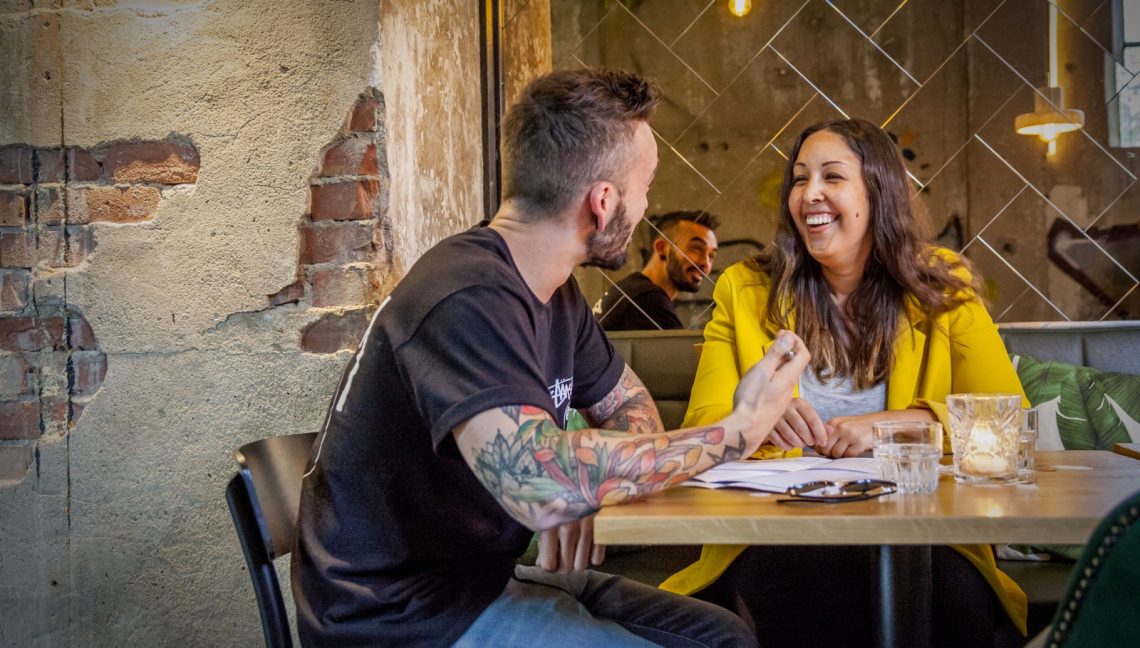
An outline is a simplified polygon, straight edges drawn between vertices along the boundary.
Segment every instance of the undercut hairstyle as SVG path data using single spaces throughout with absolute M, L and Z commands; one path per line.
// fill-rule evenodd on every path
M 524 90 L 520 98 L 508 111 L 503 121 L 504 199 L 518 203 L 524 213 L 539 218 L 548 217 L 566 210 L 585 188 L 595 181 L 611 181 L 623 192 L 630 160 L 634 132 L 639 121 L 647 121 L 660 99 L 660 92 L 654 84 L 636 74 L 595 68 L 554 72 L 535 79 Z
M 773 243 L 748 262 L 753 268 L 766 272 L 773 282 L 766 306 L 766 318 L 773 331 L 793 325 L 812 355 L 812 369 L 819 380 L 852 378 L 856 389 L 864 389 L 887 380 L 893 365 L 894 343 L 903 317 L 909 317 L 906 301 L 912 298 L 931 318 L 981 296 L 981 280 L 964 257 L 936 247 L 926 213 L 910 186 L 898 147 L 887 133 L 863 118 L 818 123 L 806 129 L 796 141 L 787 162 L 781 193 L 781 217 Z M 841 311 L 834 303 L 820 264 L 811 256 L 797 232 L 788 202 L 795 176 L 794 165 L 806 138 L 822 130 L 840 135 L 860 160 L 868 202 L 872 250 L 858 288 L 847 298 Z
M 682 222 L 692 222 L 703 226 L 715 232 L 720 224 L 719 218 L 714 214 L 701 210 L 690 210 L 686 211 L 675 211 L 648 218 L 652 226 L 653 239 L 664 237 L 674 242 L 676 233 Z

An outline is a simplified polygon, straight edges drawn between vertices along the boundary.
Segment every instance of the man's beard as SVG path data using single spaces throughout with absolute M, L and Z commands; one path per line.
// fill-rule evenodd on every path
M 674 286 L 678 290 L 682 292 L 697 292 L 700 286 L 701 278 L 699 275 L 695 280 L 690 278 L 689 270 L 694 267 L 687 258 L 671 249 L 668 252 L 668 258 L 666 264 L 667 275 Z
M 610 220 L 610 226 L 603 231 L 595 231 L 589 238 L 587 242 L 587 260 L 581 264 L 588 267 L 597 267 L 608 270 L 616 270 L 621 268 L 626 264 L 628 245 L 634 225 L 626 220 L 626 207 L 623 199 L 618 204 Z

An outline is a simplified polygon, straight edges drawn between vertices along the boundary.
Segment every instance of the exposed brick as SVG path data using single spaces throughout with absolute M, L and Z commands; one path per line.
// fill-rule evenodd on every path
M 23 481 L 29 473 L 34 460 L 34 445 L 6 445 L 0 447 L 0 486 L 13 485 Z
M 368 324 L 372 308 L 351 310 L 343 313 L 327 313 L 303 330 L 301 336 L 301 347 L 303 351 L 314 353 L 333 353 L 343 349 L 352 349 L 357 346 Z
M 33 153 L 33 176 L 35 182 L 46 183 L 60 183 L 64 181 L 64 152 L 57 148 L 38 148 Z
M 101 169 L 99 163 L 90 152 L 85 149 L 77 147 L 68 147 L 67 152 L 68 178 L 69 182 L 91 182 L 98 181 L 101 176 Z
M 313 288 L 313 305 L 318 307 L 359 305 L 371 303 L 374 290 L 370 277 L 369 268 L 358 266 L 351 267 L 338 267 L 319 270 L 312 273 L 311 280 Z
M 0 273 L 0 312 L 13 312 L 18 311 L 26 307 L 28 303 L 32 276 L 30 270 L 20 269 L 2 269 Z
M 305 288 L 305 284 L 302 279 L 298 279 L 293 282 L 276 293 L 268 296 L 269 306 L 274 307 L 292 303 L 297 303 L 304 298 Z
M 374 97 L 365 95 L 360 97 L 354 107 L 350 120 L 349 130 L 359 132 L 372 132 L 377 131 L 379 102 Z
M 376 245 L 374 241 L 375 229 L 371 222 L 345 222 L 302 226 L 302 237 L 301 260 L 302 264 L 330 263 L 340 263 L 372 260 L 376 252 Z
M 72 355 L 72 362 L 74 378 L 72 392 L 75 396 L 86 397 L 94 395 L 103 382 L 107 368 L 106 354 L 100 352 L 77 352 Z
M 6 317 L 0 316 L 0 350 L 7 351 L 37 351 L 47 348 L 63 348 L 64 330 L 62 317 L 39 318 L 30 316 L 20 317 Z
M 71 199 L 70 210 L 71 222 L 79 223 L 92 222 L 109 222 L 122 223 L 137 222 L 152 219 L 161 200 L 161 193 L 156 187 L 84 187 L 69 192 Z
M 36 223 L 44 225 L 61 225 L 65 219 L 65 213 L 74 210 L 66 210 L 62 198 L 62 190 L 55 188 L 37 188 L 32 195 L 32 202 Z M 86 222 L 86 212 L 84 211 L 79 214 L 82 218 L 82 222 Z M 75 215 L 71 213 L 66 213 L 70 220 Z M 73 195 L 74 191 L 68 194 Z
M 24 354 L 32 368 L 30 375 L 33 381 L 32 389 L 42 401 L 46 398 L 66 397 L 70 391 L 70 380 L 68 374 L 68 353 L 63 349 L 58 349 L 50 352 L 30 352 Z
M 377 217 L 383 204 L 380 183 L 374 180 L 364 180 L 311 186 L 311 216 L 313 221 L 336 220 L 352 220 L 369 219 Z
M 81 226 L 70 226 L 65 228 L 56 227 L 41 229 L 37 240 L 38 246 L 37 254 L 40 262 L 45 262 L 51 267 L 75 267 L 83 263 L 95 246 L 93 234 L 89 227 Z
M 47 438 L 64 438 L 72 426 L 69 419 L 71 410 L 68 397 L 62 396 L 44 402 L 41 406 L 43 436 Z
M 41 412 L 40 403 L 33 399 L 0 401 L 0 421 L 5 422 L 0 427 L 0 439 L 9 440 L 16 440 L 37 439 L 41 436 L 40 417 Z
M 0 191 L 0 226 L 20 227 L 24 226 L 26 222 L 27 204 L 27 198 L 24 194 L 8 191 Z
M 0 148 L 0 184 L 29 184 L 33 183 L 32 166 L 32 151 L 31 147 L 16 145 L 18 146 L 8 146 Z
M 30 393 L 30 382 L 28 378 L 29 367 L 27 362 L 22 355 L 9 353 L 0 354 L 0 397 L 7 398 L 18 396 Z
M 379 174 L 377 155 L 377 150 L 375 142 L 367 138 L 358 136 L 349 138 L 335 144 L 326 151 L 320 173 L 320 177 L 349 176 L 375 176 Z
M 71 399 L 68 403 L 70 412 L 69 417 L 69 428 L 73 429 L 76 425 L 84 410 L 85 406 L 85 402 L 78 402 L 74 399 Z
M 134 142 L 115 144 L 107 149 L 103 157 L 103 171 L 110 180 L 117 183 L 153 183 L 170 185 L 196 182 L 200 161 L 198 151 L 190 144 L 174 140 Z
M 69 318 L 70 328 L 70 333 L 68 342 L 70 347 L 77 350 L 97 350 L 97 342 L 92 329 L 88 321 L 82 315 L 73 315 Z
M 0 231 L 0 267 L 11 268 L 31 268 L 34 263 L 34 238 L 30 232 L 22 230 L 10 230 L 8 231 Z

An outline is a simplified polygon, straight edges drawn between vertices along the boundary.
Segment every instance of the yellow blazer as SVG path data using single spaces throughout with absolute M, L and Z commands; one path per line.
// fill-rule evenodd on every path
M 929 408 L 949 431 L 945 397 L 948 393 L 973 392 L 1019 393 L 1028 407 L 1022 387 L 990 315 L 979 301 L 973 300 L 931 319 L 915 300 L 908 300 L 909 323 L 905 322 L 894 345 L 894 366 L 887 383 L 887 409 Z M 764 311 L 772 282 L 767 275 L 738 262 L 725 270 L 714 288 L 715 311 L 704 331 L 704 343 L 683 427 L 705 425 L 725 417 L 732 409 L 732 397 L 741 375 L 761 358 L 772 343 L 774 332 L 767 329 Z M 1026 632 L 1027 597 L 1014 581 L 998 569 L 989 545 L 954 546 L 978 569 L 997 594 L 1010 618 L 1022 633 Z M 739 545 L 706 545 L 699 560 L 660 584 L 661 589 L 689 595 L 711 584 L 746 547 Z

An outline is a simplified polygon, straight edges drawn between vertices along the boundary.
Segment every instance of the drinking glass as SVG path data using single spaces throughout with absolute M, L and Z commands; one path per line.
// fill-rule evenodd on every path
M 942 454 L 943 429 L 940 423 L 917 421 L 885 421 L 873 423 L 872 453 L 878 462 L 882 478 L 898 484 L 898 492 L 905 494 L 920 494 L 933 493 L 937 487 L 939 458 Z
M 1029 484 L 1036 482 L 1035 453 L 1038 435 L 1037 410 L 1030 408 L 1022 411 L 1022 425 L 1018 438 L 1018 451 L 1017 482 Z
M 947 395 L 946 402 L 949 415 L 955 480 L 966 483 L 1003 483 L 1015 480 L 1017 476 L 1019 435 L 1021 430 L 1021 396 L 1014 394 L 988 394 L 966 393 Z

